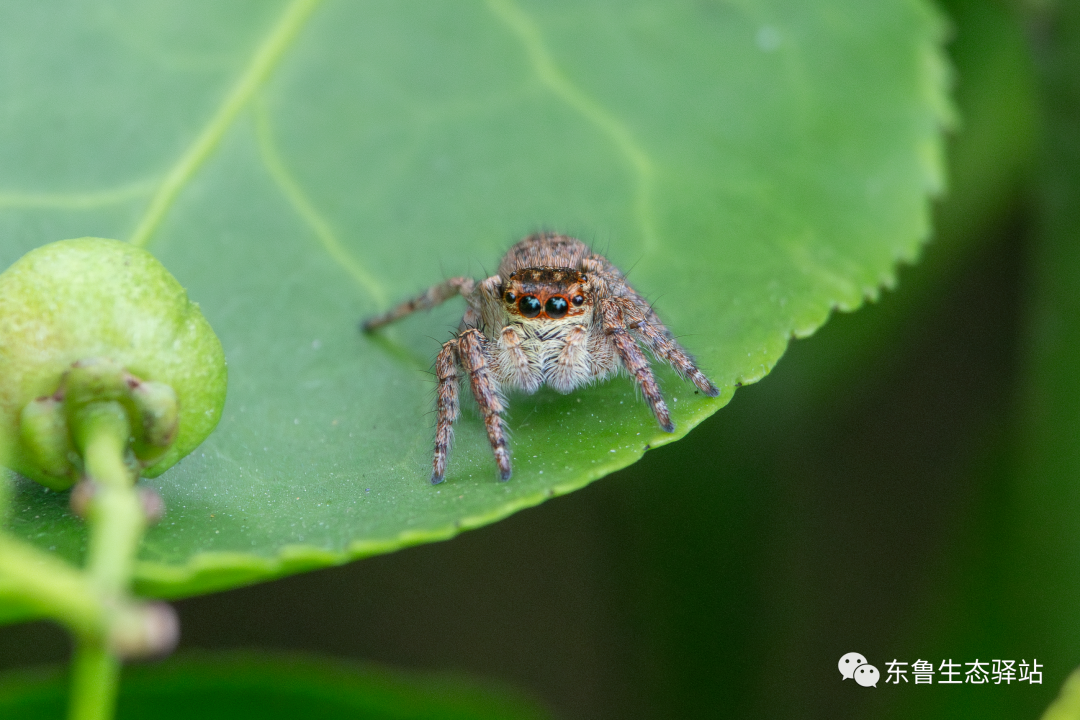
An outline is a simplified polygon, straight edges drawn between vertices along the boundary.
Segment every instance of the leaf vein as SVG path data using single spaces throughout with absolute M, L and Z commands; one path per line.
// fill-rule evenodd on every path
M 626 125 L 599 102 L 591 97 L 569 79 L 555 63 L 534 20 L 512 0 L 487 0 L 488 7 L 518 38 L 523 45 L 530 64 L 538 78 L 552 93 L 585 118 L 610 140 L 632 169 L 635 181 L 634 210 L 643 238 L 645 250 L 651 251 L 657 248 L 657 236 L 652 205 L 654 163 Z
M 129 241 L 136 246 L 146 246 L 183 188 L 211 154 L 237 116 L 265 81 L 290 45 L 320 0 L 293 0 L 285 9 L 278 21 L 258 47 L 238 80 L 204 128 L 165 176 Z
M 312 229 L 321 245 L 334 261 L 371 295 L 380 306 L 385 305 L 387 300 L 385 292 L 378 281 L 359 261 L 354 258 L 340 241 L 330 224 L 316 208 L 302 188 L 286 167 L 275 142 L 268 112 L 263 102 L 256 105 L 256 129 L 259 151 L 265 167 L 282 193 L 289 201 L 296 212 Z
M 148 194 L 153 187 L 155 181 L 143 180 L 104 190 L 85 192 L 43 192 L 37 193 L 12 191 L 8 192 L 0 191 L 0 209 L 40 209 L 83 210 L 117 204 Z

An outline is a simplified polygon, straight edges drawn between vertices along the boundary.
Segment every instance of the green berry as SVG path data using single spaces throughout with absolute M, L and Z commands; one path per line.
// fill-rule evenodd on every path
M 224 351 L 209 324 L 175 278 L 147 251 L 115 240 L 84 238 L 53 243 L 29 252 L 0 275 L 0 438 L 7 438 L 8 447 L 0 449 L 10 468 L 47 486 L 62 490 L 78 479 L 78 459 L 70 433 L 58 432 L 85 403 L 118 401 L 131 420 L 133 460 L 145 476 L 158 476 L 201 443 L 219 422 L 227 389 Z

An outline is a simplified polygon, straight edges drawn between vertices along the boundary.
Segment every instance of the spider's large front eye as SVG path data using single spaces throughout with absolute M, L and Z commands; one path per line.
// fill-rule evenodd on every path
M 526 295 L 521 298 L 518 304 L 519 310 L 524 317 L 531 318 L 537 317 L 540 313 L 541 309 L 541 303 L 534 296 Z
M 568 304 L 565 298 L 558 296 L 551 296 L 546 302 L 544 307 L 545 311 L 550 318 L 557 319 L 564 317 L 568 310 Z

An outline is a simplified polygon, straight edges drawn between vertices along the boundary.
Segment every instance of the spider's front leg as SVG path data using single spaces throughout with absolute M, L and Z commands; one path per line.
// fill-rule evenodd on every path
M 389 323 L 400 319 L 418 310 L 428 310 L 458 295 L 468 296 L 474 290 L 475 282 L 472 278 L 462 277 L 454 277 L 430 288 L 421 294 L 402 303 L 382 314 L 369 318 L 362 323 L 362 328 L 366 333 Z
M 675 426 L 646 357 L 626 327 L 619 304 L 613 299 L 606 299 L 601 302 L 601 314 L 603 331 L 611 340 L 622 362 L 646 398 L 661 428 L 667 432 L 674 432 Z
M 444 480 L 448 457 L 453 437 L 453 424 L 458 417 L 460 408 L 458 399 L 459 385 L 457 370 L 458 340 L 455 338 L 442 346 L 435 363 L 437 382 L 436 415 L 436 433 L 431 484 L 438 484 Z
M 457 338 L 457 357 L 469 377 L 470 386 L 483 418 L 489 440 L 499 471 L 500 479 L 504 481 L 510 478 L 512 471 L 508 446 L 501 416 L 505 408 L 491 365 L 491 356 L 485 351 L 486 341 L 479 329 L 470 328 L 463 331 Z
M 687 352 L 672 338 L 670 333 L 648 306 L 642 307 L 627 299 L 614 300 L 619 303 L 626 326 L 636 332 L 646 344 L 656 358 L 666 361 L 682 378 L 692 381 L 706 396 L 713 397 L 719 396 L 719 389 L 707 378 Z
M 492 375 L 484 348 L 484 338 L 478 329 L 470 328 L 442 346 L 435 363 L 437 382 L 436 415 L 436 433 L 431 482 L 436 485 L 445 479 L 448 456 L 453 437 L 453 424 L 460 414 L 458 365 L 468 373 L 471 389 L 481 412 L 499 471 L 501 480 L 509 480 L 512 470 L 507 443 L 500 413 L 504 410 L 504 405 Z

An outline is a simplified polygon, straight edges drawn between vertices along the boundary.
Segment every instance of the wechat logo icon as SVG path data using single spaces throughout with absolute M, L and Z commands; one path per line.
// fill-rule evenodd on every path
M 880 678 L 880 672 L 875 666 L 868 664 L 866 658 L 859 653 L 849 652 L 842 656 L 837 664 L 843 680 L 854 679 L 861 687 L 875 687 Z

